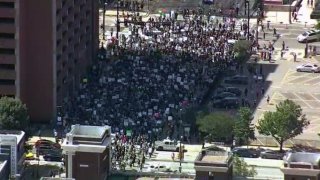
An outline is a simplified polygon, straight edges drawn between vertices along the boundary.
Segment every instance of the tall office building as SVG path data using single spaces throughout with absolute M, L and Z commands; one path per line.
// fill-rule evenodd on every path
M 19 98 L 26 104 L 32 121 L 47 122 L 53 119 L 55 115 L 56 109 L 61 103 L 77 86 L 86 70 L 86 68 L 93 60 L 98 49 L 99 18 L 98 5 L 98 1 L 91 0 L 0 0 L 0 95 L 15 96 Z

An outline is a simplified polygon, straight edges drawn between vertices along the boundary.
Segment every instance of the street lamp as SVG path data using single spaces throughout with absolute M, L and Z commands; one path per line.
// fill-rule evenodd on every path
M 117 18 L 116 22 L 117 20 L 116 25 L 117 26 L 116 29 L 117 29 L 116 36 L 118 42 L 120 28 L 119 15 L 119 0 L 117 0 Z
M 103 40 L 105 40 L 105 20 L 106 12 L 106 8 L 105 3 L 106 5 L 106 0 L 104 0 L 102 1 L 103 5 L 103 23 L 102 27 L 103 33 Z
M 291 16 L 292 12 L 291 14 L 292 9 L 291 11 L 291 6 L 292 0 L 289 0 L 289 24 L 293 23 L 292 22 L 291 20 Z
M 247 24 L 248 28 L 247 26 L 247 40 L 249 40 L 250 39 L 249 34 L 250 30 L 249 26 L 250 28 L 250 13 L 249 0 L 246 0 L 245 3 L 245 7 L 247 7 L 247 22 L 248 20 Z
M 180 139 L 179 155 L 180 164 L 179 169 L 180 174 L 182 171 L 182 152 L 183 154 L 182 146 L 181 142 L 183 138 L 183 136 L 181 136 Z

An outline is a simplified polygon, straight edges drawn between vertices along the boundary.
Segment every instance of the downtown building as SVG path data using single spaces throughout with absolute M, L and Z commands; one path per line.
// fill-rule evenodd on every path
M 49 122 L 55 118 L 57 107 L 61 106 L 63 100 L 74 92 L 87 68 L 87 66 L 91 64 L 97 53 L 99 44 L 98 40 L 99 26 L 99 22 L 98 1 L 85 0 L 0 0 L 0 96 L 8 96 L 20 98 L 27 106 L 32 121 L 37 122 Z

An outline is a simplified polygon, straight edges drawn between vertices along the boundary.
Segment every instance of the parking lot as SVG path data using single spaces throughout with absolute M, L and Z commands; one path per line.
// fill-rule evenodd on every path
M 295 138 L 297 140 L 290 140 L 290 144 L 291 143 L 301 142 L 301 139 L 305 140 L 306 144 L 311 145 L 315 143 L 310 141 L 318 140 L 318 134 L 320 131 L 320 92 L 318 88 L 320 84 L 320 74 L 318 73 L 296 72 L 295 66 L 299 64 L 294 64 L 289 66 L 288 70 L 283 74 L 282 78 L 279 78 L 279 83 L 275 84 L 278 86 L 271 88 L 271 97 L 269 105 L 265 104 L 261 106 L 260 111 L 259 119 L 263 118 L 263 112 L 267 111 L 274 110 L 276 105 L 280 102 L 286 99 L 292 100 L 301 106 L 307 118 L 310 122 L 310 125 L 305 129 L 303 133 Z
M 293 84 L 309 86 L 313 86 L 320 85 L 320 74 L 318 73 L 307 73 L 297 72 L 294 70 L 290 69 L 286 74 L 284 78 L 283 79 L 282 84 Z

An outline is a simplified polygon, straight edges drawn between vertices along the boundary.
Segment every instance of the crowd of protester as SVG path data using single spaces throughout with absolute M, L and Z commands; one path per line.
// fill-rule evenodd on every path
M 151 18 L 141 26 L 131 22 L 128 26 L 130 30 L 128 35 L 121 35 L 118 42 L 113 38 L 109 43 L 105 54 L 106 60 L 99 61 L 93 65 L 88 76 L 84 78 L 75 97 L 66 101 L 63 107 L 65 114 L 66 126 L 77 123 L 95 125 L 108 125 L 112 126 L 112 132 L 117 133 L 114 158 L 118 160 L 131 161 L 127 164 L 141 164 L 144 158 L 143 150 L 148 151 L 152 147 L 151 142 L 160 138 L 163 132 L 163 137 L 172 137 L 179 119 L 178 112 L 189 106 L 198 106 L 204 99 L 219 72 L 231 65 L 235 64 L 235 54 L 232 47 L 234 42 L 247 36 L 246 23 L 240 24 L 241 28 L 236 29 L 236 20 L 232 18 L 213 19 L 193 10 L 184 10 L 180 18 L 178 12 Z M 135 144 L 140 144 L 140 152 L 136 153 Z M 127 129 L 130 129 L 130 135 L 125 136 Z M 111 32 L 112 37 L 116 35 Z

